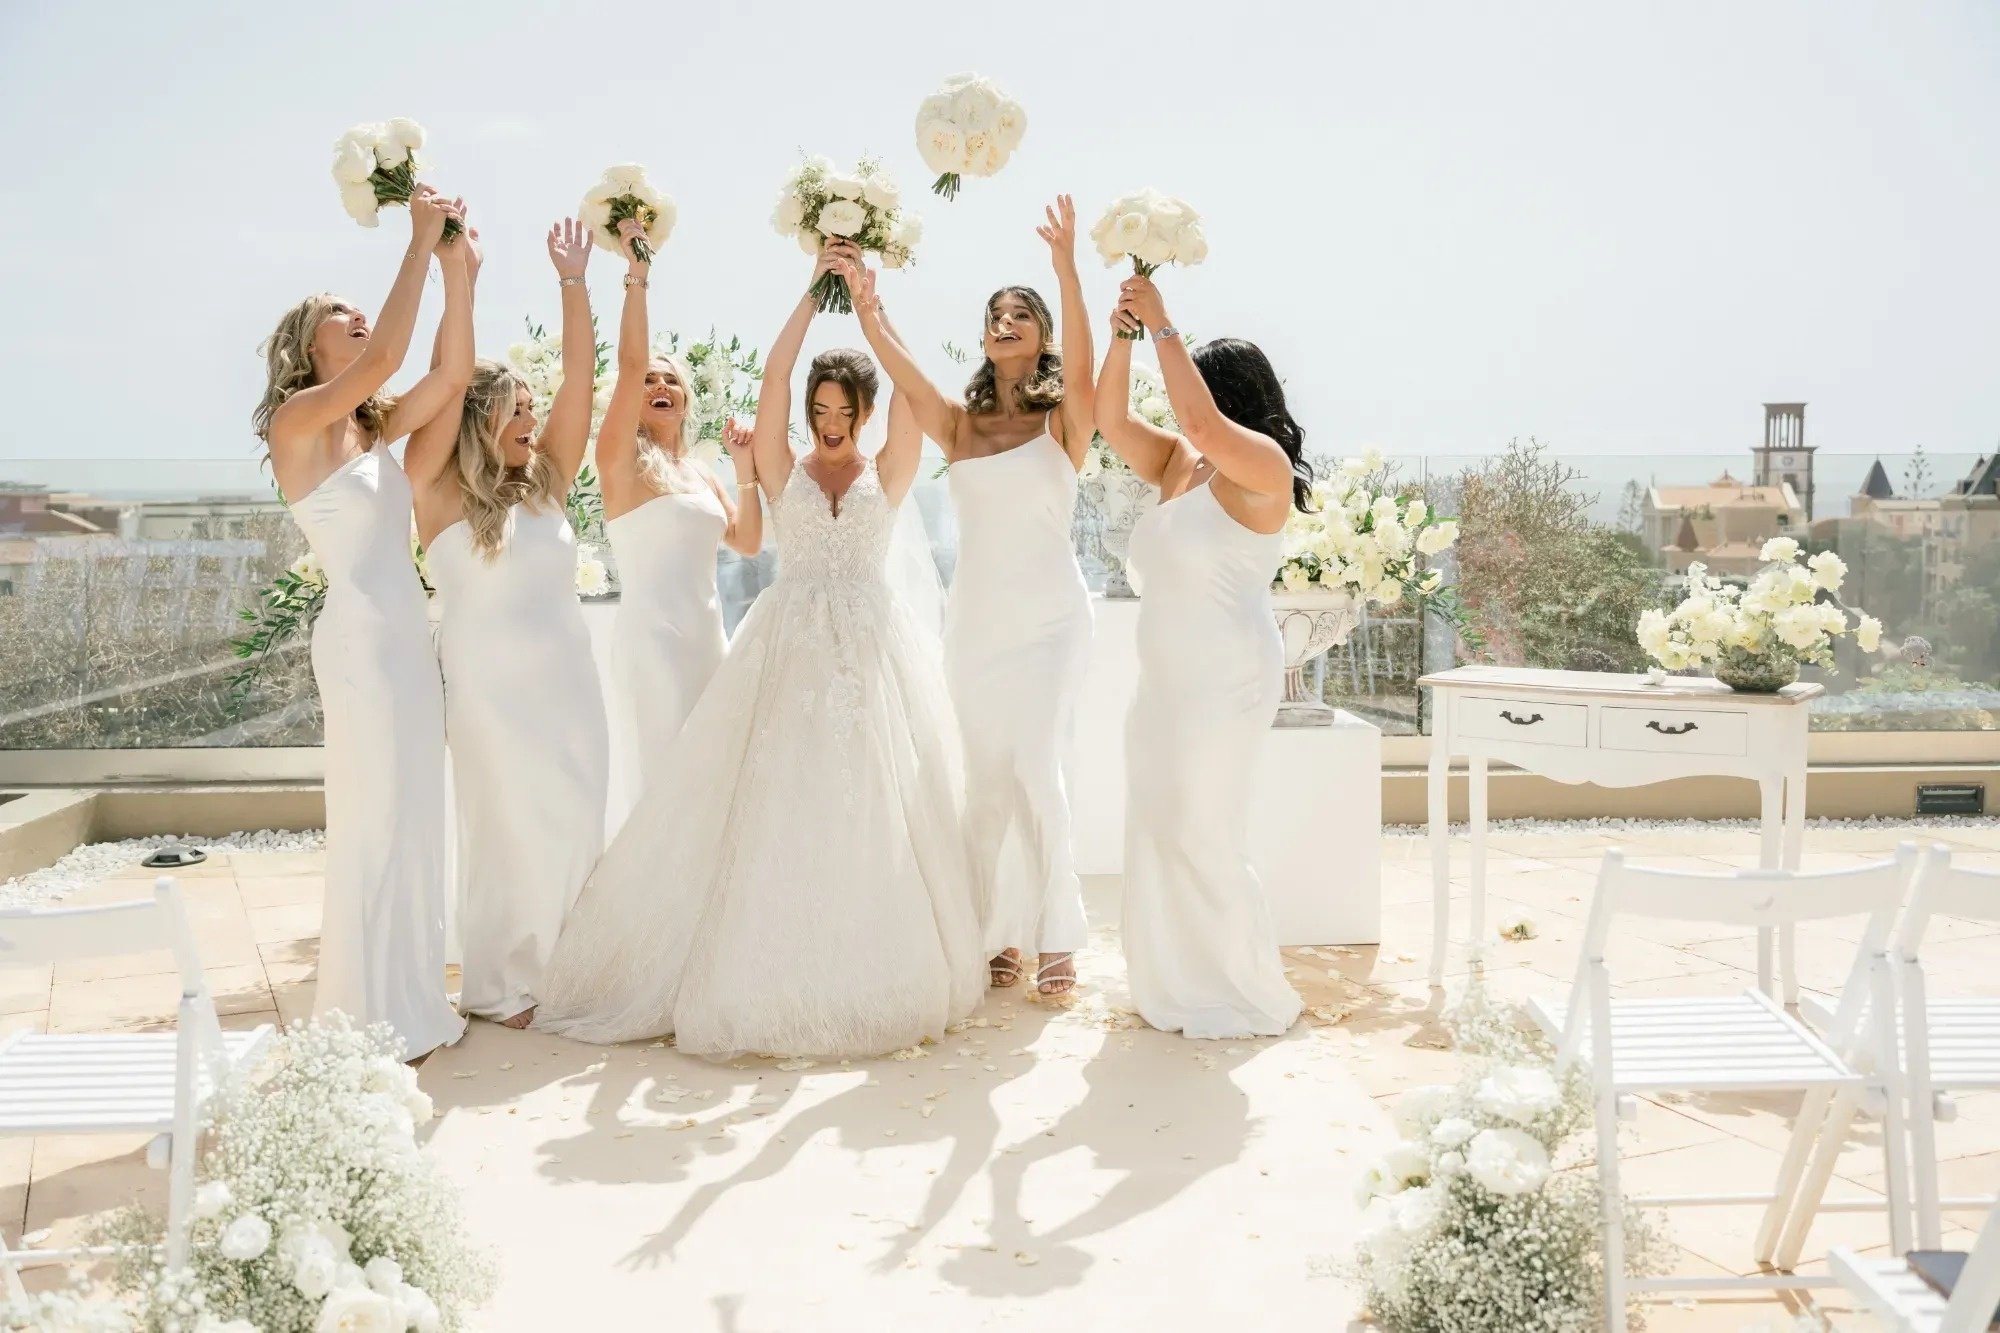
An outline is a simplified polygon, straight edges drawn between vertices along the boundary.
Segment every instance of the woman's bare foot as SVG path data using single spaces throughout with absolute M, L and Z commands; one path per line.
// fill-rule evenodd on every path
M 502 1025 L 511 1029 L 522 1030 L 530 1026 L 534 1018 L 537 1006 L 532 1005 L 513 1016 L 502 1021 Z
M 1039 954 L 1039 966 L 1037 974 L 1037 989 L 1041 995 L 1054 997 L 1068 994 L 1073 991 L 1076 983 L 1076 975 L 1072 953 Z
M 1020 949 L 1008 948 L 989 960 L 990 986 L 994 988 L 1011 988 L 1019 982 L 1022 976 L 1021 953 Z

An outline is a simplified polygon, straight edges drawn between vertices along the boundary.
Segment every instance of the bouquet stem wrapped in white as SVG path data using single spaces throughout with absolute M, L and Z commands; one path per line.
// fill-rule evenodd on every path
M 362 226 L 376 227 L 380 207 L 391 205 L 407 206 L 419 186 L 417 174 L 425 165 L 417 154 L 427 138 L 424 128 L 413 120 L 398 117 L 382 123 L 368 123 L 351 128 L 336 141 L 332 172 L 347 213 Z M 446 219 L 444 234 L 447 239 L 456 237 L 463 229 L 455 219 Z
M 921 238 L 921 219 L 902 208 L 898 187 L 877 159 L 863 158 L 852 171 L 840 172 L 828 158 L 807 158 L 788 178 L 772 216 L 773 228 L 781 235 L 793 237 L 807 254 L 817 255 L 828 237 L 844 237 L 861 250 L 878 254 L 885 268 L 903 268 L 913 261 L 915 246 Z M 817 280 L 812 290 L 819 310 L 851 313 L 853 304 L 844 278 L 831 271 Z
M 1823 552 L 1805 560 L 1797 540 L 1781 537 L 1765 542 L 1759 556 L 1766 564 L 1745 589 L 1709 575 L 1703 564 L 1688 567 L 1688 595 L 1670 613 L 1652 609 L 1642 613 L 1636 628 L 1637 643 L 1660 665 L 1672 671 L 1746 657 L 1801 664 L 1832 665 L 1832 640 L 1851 631 L 1863 652 L 1874 652 L 1880 647 L 1881 623 L 1873 617 L 1858 613 L 1850 623 L 1849 613 L 1829 599 L 1839 591 L 1847 570 L 1837 553 Z
M 1002 168 L 1025 134 L 1026 112 L 989 79 L 970 73 L 949 77 L 938 92 L 922 101 L 916 119 L 917 148 L 928 168 L 939 173 L 932 192 L 949 200 L 955 199 L 965 176 L 990 177 Z
M 1163 195 L 1149 188 L 1116 199 L 1091 231 L 1091 239 L 1108 268 L 1129 255 L 1135 274 L 1149 277 L 1161 266 L 1170 262 L 1189 267 L 1204 261 L 1209 250 L 1199 216 L 1184 200 Z M 1137 339 L 1142 335 L 1120 329 L 1120 338 Z
M 672 199 L 651 186 L 640 164 L 619 164 L 606 169 L 600 182 L 586 194 L 577 216 L 591 227 L 594 241 L 599 247 L 623 258 L 624 250 L 618 227 L 625 219 L 637 219 L 645 236 L 635 240 L 633 248 L 639 261 L 647 264 L 668 239 L 677 219 L 677 209 Z

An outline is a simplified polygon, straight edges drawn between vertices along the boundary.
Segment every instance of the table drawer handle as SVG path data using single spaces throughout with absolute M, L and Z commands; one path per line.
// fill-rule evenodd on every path
M 1663 725 L 1658 719 L 1647 721 L 1646 728 L 1663 735 L 1672 736 L 1684 735 L 1697 729 L 1697 723 L 1690 721 L 1681 726 L 1677 727 Z
M 1504 709 L 1500 711 L 1499 716 L 1510 723 L 1519 726 L 1533 725 L 1543 720 L 1543 714 L 1537 713 L 1525 718 L 1515 716 L 1511 711 Z

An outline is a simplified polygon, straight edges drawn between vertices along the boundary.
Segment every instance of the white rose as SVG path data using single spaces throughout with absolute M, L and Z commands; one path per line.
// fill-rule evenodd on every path
M 820 230 L 831 236 L 849 237 L 862 230 L 867 222 L 866 209 L 853 198 L 836 198 L 823 207 L 819 215 L 818 224 Z
M 296 1263 L 293 1275 L 293 1282 L 298 1291 L 309 1299 L 320 1299 L 333 1290 L 338 1273 L 339 1265 L 331 1250 L 322 1243 L 309 1244 Z
M 352 219 L 364 226 L 373 227 L 379 224 L 379 207 L 373 186 L 364 181 L 358 184 L 344 184 L 339 188 L 343 208 Z
M 654 214 L 651 224 L 645 228 L 646 243 L 656 253 L 668 242 L 677 220 L 677 208 L 672 199 L 662 196 L 650 204 Z
M 1379 581 L 1369 590 L 1368 598 L 1384 608 L 1393 608 L 1403 600 L 1404 589 L 1401 583 L 1395 579 L 1385 577 Z
M 197 1218 L 206 1218 L 220 1215 L 234 1200 L 228 1185 L 222 1182 L 208 1182 L 197 1188 L 193 1208 L 193 1215 Z
M 861 199 L 864 189 L 864 182 L 858 175 L 847 173 L 830 173 L 826 178 L 824 184 L 827 193 L 835 199 L 856 200 Z
M 1403 521 L 1407 527 L 1414 529 L 1422 525 L 1429 513 L 1426 503 L 1421 499 L 1411 499 L 1406 505 L 1403 516 Z
M 1816 610 L 1809 606 L 1793 606 L 1777 613 L 1773 620 L 1773 630 L 1781 641 L 1799 652 L 1810 651 L 1818 646 L 1824 632 Z
M 936 119 L 920 123 L 918 128 L 917 143 L 921 157 L 927 169 L 937 173 L 962 173 L 966 167 L 965 137 L 958 126 L 948 120 Z
M 406 117 L 394 117 L 384 123 L 381 132 L 382 141 L 395 143 L 411 154 L 423 147 L 426 141 L 426 131 L 418 122 Z
M 417 1333 L 441 1333 L 442 1323 L 441 1313 L 432 1298 L 425 1292 L 413 1286 L 404 1285 L 397 1294 L 396 1298 L 405 1319 L 407 1328 Z
M 1175 259 L 1181 266 L 1192 266 L 1201 264 L 1210 252 L 1203 228 L 1198 222 L 1189 222 L 1182 227 L 1177 238 Z
M 1134 254 L 1145 241 L 1148 233 L 1148 217 L 1144 212 L 1121 212 L 1114 218 L 1108 239 L 1114 257 Z
M 1423 529 L 1416 539 L 1416 549 L 1426 555 L 1434 555 L 1456 543 L 1459 532 L 1456 521 L 1448 520 Z
M 1819 588 L 1829 592 L 1838 592 L 1849 568 L 1835 552 L 1827 551 L 1815 555 L 1806 564 Z
M 936 120 L 950 120 L 951 96 L 945 93 L 938 93 L 925 98 L 920 104 L 916 118 L 916 123 L 920 128 L 927 123 Z
M 893 211 L 900 204 L 900 194 L 893 180 L 880 172 L 866 178 L 862 197 L 867 204 L 885 213 Z
M 326 1301 L 314 1326 L 315 1333 L 404 1333 L 408 1323 L 395 1300 L 363 1287 L 347 1287 L 335 1291 Z
M 1530 1066 L 1503 1066 L 1492 1071 L 1478 1084 L 1474 1095 L 1476 1103 L 1484 1114 L 1519 1124 L 1527 1124 L 1559 1107 L 1562 1094 L 1555 1080 L 1546 1070 Z
M 369 1261 L 363 1268 L 366 1285 L 380 1294 L 394 1296 L 404 1284 L 403 1272 L 399 1263 L 387 1256 L 378 1256 Z
M 1523 941 L 1535 938 L 1538 932 L 1535 920 L 1525 912 L 1516 910 L 1502 916 L 1498 926 L 1498 933 L 1501 939 Z
M 1136 258 L 1150 265 L 1164 264 L 1175 258 L 1177 245 L 1182 228 L 1182 219 L 1178 211 L 1165 205 L 1154 211 L 1148 219 L 1145 236 L 1132 251 Z
M 615 187 L 614 194 L 632 192 L 648 186 L 644 165 L 633 163 L 622 163 L 606 168 L 603 174 L 602 181 L 604 185 Z
M 1863 614 L 1860 618 L 1854 632 L 1857 645 L 1865 652 L 1873 653 L 1879 650 L 1883 624 L 1873 616 Z
M 592 559 L 578 560 L 575 576 L 576 592 L 582 596 L 592 597 L 602 595 L 609 591 L 609 580 L 606 568 L 602 562 Z
M 1024 108 L 1019 103 L 1009 99 L 1000 102 L 993 130 L 994 138 L 1005 152 L 1010 153 L 1019 146 L 1024 136 L 1027 120 Z
M 272 1236 L 270 1224 L 257 1214 L 245 1214 L 232 1221 L 219 1238 L 218 1247 L 224 1257 L 236 1262 L 247 1262 L 262 1256 L 269 1247 Z
M 1509 1196 L 1530 1193 L 1540 1188 L 1549 1175 L 1550 1164 L 1547 1152 L 1541 1143 L 1523 1131 L 1512 1129 L 1486 1129 L 1474 1137 L 1466 1153 L 1466 1171 L 1482 1186 L 1494 1194 Z
M 1760 560 L 1767 562 L 1789 563 L 1796 560 L 1800 552 L 1799 542 L 1789 537 L 1779 537 L 1768 540 L 1760 549 Z
M 786 192 L 778 200 L 771 215 L 771 225 L 781 235 L 792 235 L 803 225 L 805 213 L 804 205 L 795 193 Z
M 332 172 L 337 182 L 342 185 L 367 183 L 376 166 L 373 144 L 350 134 L 336 143 Z
M 1303 568 L 1295 564 L 1288 564 L 1281 573 L 1281 581 L 1287 592 L 1300 593 L 1307 591 L 1311 584 L 1311 578 Z
M 982 80 L 962 87 L 955 95 L 952 102 L 952 119 L 967 132 L 989 131 L 997 126 L 1000 117 L 1001 105 L 999 98 L 991 85 Z
M 808 255 L 816 257 L 820 252 L 823 241 L 822 233 L 810 227 L 801 227 L 797 234 L 797 240 L 802 250 Z
M 1478 1132 L 1477 1126 L 1471 1121 L 1459 1116 L 1452 1116 L 1439 1121 L 1432 1130 L 1430 1137 L 1432 1142 L 1443 1148 L 1458 1148 L 1471 1140 Z
M 1441 1153 L 1437 1160 L 1437 1171 L 1440 1176 L 1448 1176 L 1456 1174 L 1465 1168 L 1465 1158 L 1463 1153 L 1455 1150 Z

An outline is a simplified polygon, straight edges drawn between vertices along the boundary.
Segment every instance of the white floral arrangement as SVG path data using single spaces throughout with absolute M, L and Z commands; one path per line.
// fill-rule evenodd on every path
M 990 79 L 967 72 L 949 77 L 938 91 L 922 101 L 916 117 L 917 146 L 927 169 L 940 173 L 932 188 L 933 193 L 953 201 L 961 188 L 963 176 L 990 177 L 999 172 L 1025 135 L 1026 111 Z
M 1199 215 L 1183 200 L 1145 189 L 1115 199 L 1091 231 L 1091 240 L 1108 268 L 1129 256 L 1135 274 L 1149 276 L 1165 263 L 1193 266 L 1204 262 L 1209 250 Z M 1119 330 L 1120 338 L 1137 339 L 1141 334 Z
M 595 245 L 623 258 L 625 246 L 619 234 L 619 225 L 628 218 L 638 220 L 644 237 L 635 239 L 633 248 L 639 261 L 648 264 L 665 244 L 677 221 L 677 207 L 671 198 L 657 190 L 647 179 L 644 167 L 634 162 L 607 167 L 600 181 L 585 194 L 577 216 L 591 228 Z
M 557 391 L 564 381 L 560 337 L 532 319 L 527 321 L 527 337 L 510 345 L 507 351 L 507 363 L 531 391 L 534 413 L 540 421 L 546 422 Z M 595 437 L 608 404 L 615 377 L 612 369 L 608 346 L 599 344 L 594 369 L 590 434 Z
M 794 238 L 807 254 L 817 256 L 828 236 L 851 240 L 863 253 L 877 253 L 884 268 L 899 269 L 911 264 L 923 231 L 920 217 L 904 209 L 895 181 L 877 159 L 862 158 L 852 170 L 841 171 L 825 156 L 807 157 L 789 174 L 770 220 L 778 234 Z M 851 295 L 841 275 L 829 272 L 816 281 L 812 289 L 819 310 L 852 313 Z
M 1826 597 L 1838 593 L 1848 569 L 1839 556 L 1827 550 L 1806 559 L 1797 540 L 1783 537 L 1768 540 L 1759 551 L 1764 566 L 1745 589 L 1710 575 L 1705 565 L 1693 563 L 1687 573 L 1689 593 L 1670 613 L 1654 609 L 1642 613 L 1636 627 L 1637 642 L 1652 659 L 1670 671 L 1723 661 L 1732 655 L 1831 666 L 1833 639 L 1851 632 L 1863 652 L 1879 650 L 1882 625 L 1871 615 L 1851 614 Z
M 1136 363 L 1131 366 L 1129 401 L 1133 412 L 1141 419 L 1159 429 L 1178 434 L 1181 429 L 1159 372 L 1146 365 Z M 1094 436 L 1079 475 L 1086 480 L 1103 472 L 1129 473 L 1130 469 L 1101 436 Z
M 1375 492 L 1368 481 L 1385 467 L 1382 455 L 1372 448 L 1362 456 L 1347 459 L 1311 487 L 1311 512 L 1293 511 L 1284 528 L 1284 559 L 1274 579 L 1274 588 L 1296 594 L 1315 589 L 1345 589 L 1360 599 L 1387 608 L 1400 604 L 1406 595 L 1427 599 L 1440 593 L 1442 572 L 1423 569 L 1423 558 L 1440 554 L 1458 540 L 1457 521 L 1432 510 L 1422 498 Z
M 1475 987 L 1447 1018 L 1457 1047 L 1472 1058 L 1458 1083 L 1414 1089 L 1399 1098 L 1395 1111 L 1401 1141 L 1367 1169 L 1358 1192 L 1364 1213 L 1353 1273 L 1365 1289 L 1370 1316 L 1388 1333 L 1583 1333 L 1599 1326 L 1604 1280 L 1600 1242 L 1601 1196 L 1593 1173 L 1555 1170 L 1560 1148 L 1593 1120 L 1589 1082 L 1581 1069 L 1557 1070 L 1548 1054 Z M 1635 1210 L 1627 1210 L 1627 1274 L 1636 1277 L 1660 1272 L 1669 1249 L 1655 1220 Z
M 0 1295 L 0 1329 L 8 1333 L 133 1333 L 133 1325 L 125 1310 L 100 1300 L 92 1300 L 84 1290 L 59 1290 L 31 1293 L 24 1298 L 9 1299 Z M 196 1326 L 195 1333 L 257 1333 L 248 1324 L 209 1321 Z
M 219 1333 L 351 1330 L 355 1333 L 455 1333 L 491 1291 L 494 1273 L 486 1257 L 466 1244 L 457 1193 L 416 1141 L 416 1127 L 434 1114 L 386 1024 L 359 1030 L 337 1015 L 288 1028 L 275 1045 L 267 1077 L 226 1086 L 211 1101 L 207 1118 L 208 1144 L 199 1163 L 187 1266 L 170 1273 L 152 1250 L 122 1262 L 117 1279 L 145 1329 Z M 157 1216 L 135 1207 L 116 1215 L 105 1231 L 110 1243 L 158 1246 L 162 1225 Z
M 360 225 L 372 228 L 379 225 L 379 209 L 384 206 L 407 206 L 419 186 L 415 175 L 427 165 L 417 156 L 427 137 L 424 128 L 412 119 L 400 117 L 379 123 L 367 123 L 350 128 L 336 142 L 331 170 L 346 212 Z M 445 237 L 455 237 L 462 229 L 456 220 L 446 219 Z
M 597 556 L 598 547 L 593 543 L 579 542 L 576 549 L 575 588 L 577 595 L 583 598 L 605 597 L 611 590 L 611 583 L 607 567 Z

